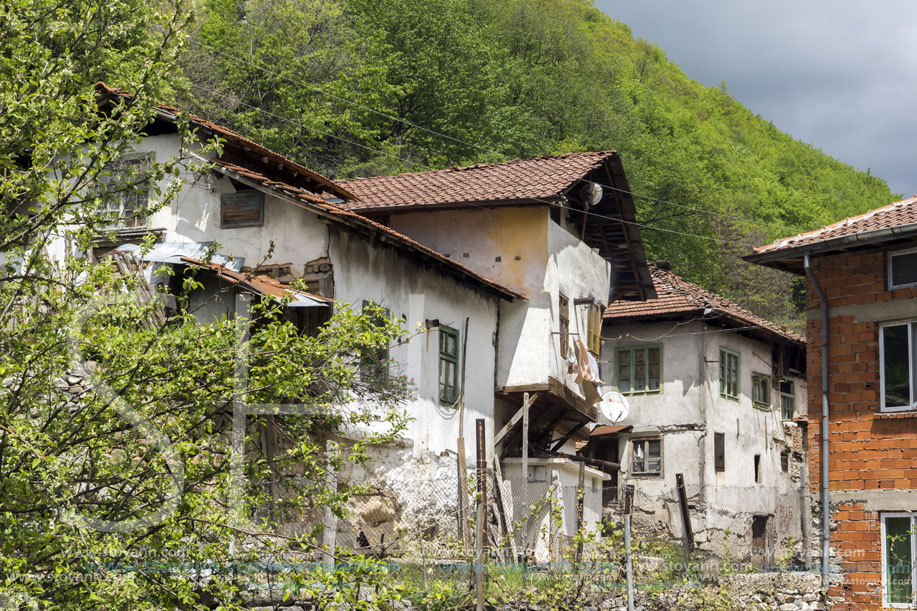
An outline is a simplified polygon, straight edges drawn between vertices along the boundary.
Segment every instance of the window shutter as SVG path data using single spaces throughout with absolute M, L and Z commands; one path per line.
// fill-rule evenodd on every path
M 235 193 L 228 193 L 221 196 L 221 228 L 255 227 L 263 225 L 264 205 L 264 194 L 258 191 L 244 191 Z

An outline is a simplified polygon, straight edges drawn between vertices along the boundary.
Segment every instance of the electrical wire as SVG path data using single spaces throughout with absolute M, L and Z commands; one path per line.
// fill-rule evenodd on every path
M 340 95 L 331 93 L 304 81 L 278 73 L 265 66 L 225 52 L 205 43 L 192 39 L 191 43 L 205 48 L 223 57 L 249 66 L 262 72 L 296 85 L 305 87 L 315 92 L 387 119 L 425 132 L 430 134 L 492 155 L 503 156 L 499 151 L 454 137 L 368 106 L 351 100 Z M 787 229 L 793 232 L 799 231 L 783 223 L 776 224 L 735 214 L 724 213 L 678 203 L 600 183 L 595 183 L 604 187 L 639 198 L 658 203 L 662 203 L 704 214 L 742 221 L 770 228 L 778 228 L 782 231 Z M 586 183 L 593 182 L 581 178 L 576 180 Z M 348 141 L 352 144 L 375 150 L 360 144 Z
M 240 101 L 236 100 L 237 104 L 275 118 L 279 120 L 315 133 L 394 158 L 413 167 L 419 167 L 427 171 L 436 171 L 436 169 L 417 162 L 403 159 L 392 153 L 356 142 L 303 124 L 297 121 Z M 754 249 L 758 244 L 695 234 L 677 230 L 663 228 L 601 214 L 587 210 L 577 211 L 584 215 L 589 216 L 659 232 L 667 233 L 731 245 L 739 245 Z M 563 209 L 562 204 L 541 198 L 531 198 L 531 201 Z M 194 88 L 212 95 L 229 99 L 229 96 L 192 84 Z M 487 205 L 469 203 L 468 207 L 484 209 L 489 209 Z

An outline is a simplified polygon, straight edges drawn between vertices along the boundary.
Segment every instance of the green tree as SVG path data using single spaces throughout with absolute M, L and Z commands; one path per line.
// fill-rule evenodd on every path
M 109 205 L 124 194 L 171 175 L 171 186 L 153 194 L 145 212 L 167 205 L 183 184 L 178 170 L 189 165 L 189 159 L 174 159 L 139 167 L 124 180 L 114 180 L 112 165 L 134 146 L 154 118 L 158 103 L 175 93 L 176 66 L 189 16 L 182 5 L 140 0 L 83 1 L 15 0 L 0 7 L 0 173 L 0 266 L 0 606 L 32 605 L 52 609 L 103 609 L 238 608 L 250 581 L 283 580 L 292 596 L 306 588 L 313 599 L 347 601 L 352 582 L 375 583 L 381 576 L 304 570 L 288 576 L 244 562 L 317 558 L 317 532 L 285 537 L 278 524 L 293 519 L 312 526 L 320 506 L 341 512 L 349 487 L 328 489 L 326 473 L 344 460 L 361 461 L 371 445 L 388 441 L 405 427 L 400 404 L 411 392 L 404 380 L 393 375 L 387 385 L 361 383 L 358 374 L 361 355 L 385 349 L 404 334 L 398 323 L 340 310 L 314 337 L 302 335 L 281 317 L 283 303 L 254 301 L 249 316 L 202 324 L 184 309 L 165 319 L 156 300 L 136 300 L 142 278 L 84 256 L 110 221 Z M 234 407 L 240 404 L 305 404 L 301 414 L 250 416 L 241 448 L 232 446 Z M 343 426 L 371 426 L 377 431 L 339 456 L 325 453 L 325 441 Z M 103 78 L 134 93 L 106 101 L 94 84 Z M 184 296 L 200 287 L 200 279 L 190 272 L 176 279 Z M 267 434 L 286 441 L 268 455 L 256 451 Z M 231 468 L 240 448 L 245 454 L 243 478 L 235 477 Z M 179 121 L 184 138 L 195 138 Z M 365 398 L 378 408 L 364 410 Z

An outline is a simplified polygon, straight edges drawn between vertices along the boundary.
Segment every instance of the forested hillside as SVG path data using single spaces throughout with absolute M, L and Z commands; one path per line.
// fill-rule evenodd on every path
M 604 15 L 585 0 L 209 0 L 203 4 L 184 62 L 188 84 L 179 94 L 181 105 L 230 126 L 333 177 L 383 174 L 571 151 L 617 149 L 622 155 L 636 201 L 650 258 L 670 259 L 677 273 L 736 300 L 764 316 L 782 322 L 799 322 L 792 301 L 792 278 L 745 264 L 737 258 L 756 245 L 886 204 L 894 198 L 884 180 L 852 168 L 783 133 L 732 99 L 725 88 L 707 88 L 687 78 L 657 47 L 633 38 L 628 27 Z

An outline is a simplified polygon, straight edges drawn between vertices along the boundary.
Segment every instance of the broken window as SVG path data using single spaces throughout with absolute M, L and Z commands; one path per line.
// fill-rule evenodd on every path
M 595 303 L 590 305 L 588 316 L 588 349 L 595 355 L 599 355 L 601 348 L 601 332 L 604 309 L 604 305 Z
M 770 407 L 770 377 L 760 374 L 753 374 L 752 379 L 752 398 L 754 403 L 760 407 Z
M 720 380 L 720 392 L 721 396 L 737 400 L 739 397 L 739 354 L 721 347 L 720 352 L 719 366 Z
M 786 473 L 789 469 L 789 452 L 783 451 L 781 454 L 781 468 L 782 472 Z
M 559 334 L 560 340 L 560 353 L 562 357 L 566 358 L 567 354 L 569 339 L 569 299 L 562 293 L 560 293 L 558 299 Z
M 454 406 L 458 400 L 459 390 L 459 362 L 458 331 L 447 326 L 439 325 L 439 397 L 441 402 Z
M 889 254 L 889 268 L 888 272 L 889 280 L 889 288 L 892 289 L 917 286 L 917 249 L 916 249 Z
M 105 224 L 104 229 L 111 230 L 141 229 L 146 228 L 148 223 L 147 210 L 149 204 L 150 184 L 149 180 L 152 167 L 153 154 L 133 154 L 107 164 L 100 176 L 100 194 L 103 198 Z
M 917 389 L 915 389 L 915 374 L 914 369 L 917 364 L 917 354 L 915 354 L 915 329 L 917 321 L 882 325 L 880 331 L 881 407 L 883 411 L 900 411 L 914 409 L 917 405 Z
M 781 380 L 779 383 L 779 391 L 781 399 L 781 409 L 783 418 L 789 420 L 793 419 L 795 416 L 795 386 L 793 381 L 787 380 Z
M 657 394 L 661 392 L 662 345 L 645 347 L 621 348 L 616 351 L 615 383 L 618 391 L 625 395 L 648 394 Z
M 754 481 L 757 483 L 761 483 L 762 479 L 761 466 L 761 454 L 755 454 L 753 458 L 754 466 Z
M 661 474 L 661 439 L 642 439 L 632 441 L 633 452 L 632 463 L 632 474 Z
M 714 467 L 716 472 L 725 472 L 725 437 L 724 433 L 714 433 Z
M 883 606 L 892 606 L 910 608 L 913 594 L 917 590 L 913 568 L 914 551 L 917 546 L 915 539 L 915 515 L 908 513 L 884 513 L 881 518 L 882 546 Z
M 251 190 L 222 194 L 221 199 L 221 214 L 220 218 L 221 228 L 236 228 L 262 226 L 264 217 L 264 195 L 261 191 Z
M 389 355 L 389 348 L 377 348 L 371 353 L 361 355 L 360 374 L 364 383 L 372 384 L 388 381 Z M 371 301 L 364 301 L 362 307 L 371 317 L 371 322 L 380 326 L 384 325 L 390 318 L 389 310 L 378 305 Z

